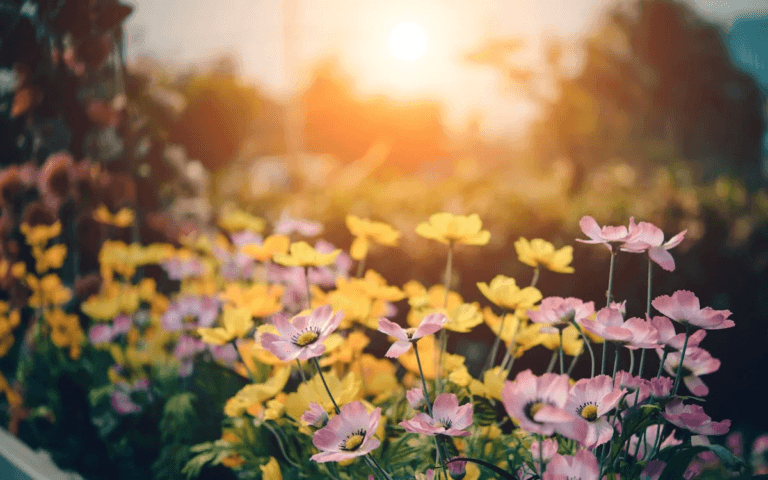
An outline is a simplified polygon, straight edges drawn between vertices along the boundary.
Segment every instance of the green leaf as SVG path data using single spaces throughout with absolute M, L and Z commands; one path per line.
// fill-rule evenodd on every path
M 480 426 L 488 426 L 494 424 L 496 420 L 497 414 L 495 407 L 488 399 L 481 397 L 475 397 L 473 403 L 473 409 L 474 423 Z

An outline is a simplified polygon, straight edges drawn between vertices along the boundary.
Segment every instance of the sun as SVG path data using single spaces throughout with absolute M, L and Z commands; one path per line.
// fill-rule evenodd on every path
M 427 37 L 423 28 L 417 24 L 411 23 L 400 23 L 394 27 L 389 37 L 389 44 L 390 52 L 395 58 L 406 61 L 412 61 L 418 59 L 425 53 L 427 46 Z

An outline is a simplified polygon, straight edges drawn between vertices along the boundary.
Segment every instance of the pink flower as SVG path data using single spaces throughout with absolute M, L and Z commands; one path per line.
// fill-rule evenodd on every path
M 193 278 L 202 276 L 204 273 L 204 268 L 202 263 L 198 259 L 194 258 L 189 259 L 171 258 L 161 263 L 162 268 L 166 271 L 171 280 L 182 280 L 188 278 Z
M 390 347 L 385 356 L 389 358 L 395 358 L 407 352 L 411 347 L 411 343 L 427 335 L 435 333 L 440 330 L 447 320 L 446 315 L 439 313 L 434 313 L 424 317 L 417 328 L 404 329 L 397 324 L 387 319 L 380 319 L 378 331 L 396 338 L 396 342 Z
M 610 250 L 612 250 L 611 243 L 622 242 L 626 240 L 630 232 L 627 227 L 621 226 L 605 226 L 601 228 L 593 217 L 589 216 L 583 216 L 579 223 L 582 231 L 590 240 L 575 239 L 579 242 L 591 244 L 604 244 Z M 633 217 L 630 221 L 630 230 L 634 225 Z
M 327 423 L 329 418 L 324 408 L 316 402 L 311 402 L 308 409 L 302 415 L 300 419 L 308 425 L 318 428 L 324 427 Z
M 164 329 L 168 331 L 179 331 L 183 329 L 195 329 L 201 327 L 211 327 L 214 323 L 219 312 L 219 303 L 215 298 L 209 297 L 202 297 L 191 295 L 186 295 L 181 297 L 171 304 L 162 317 L 161 321 Z
M 651 379 L 647 382 L 650 391 L 650 395 L 655 398 L 665 398 L 670 396 L 673 385 L 672 379 L 665 377 L 660 377 Z
M 721 364 L 720 360 L 714 358 L 705 349 L 695 347 L 687 349 L 685 358 L 683 362 L 682 377 L 683 381 L 690 392 L 697 396 L 706 396 L 709 392 L 708 388 L 699 377 L 701 375 L 712 373 L 718 370 Z M 676 375 L 679 368 L 681 352 L 673 352 L 668 354 L 667 358 L 664 365 L 664 369 L 671 375 Z
M 580 450 L 573 456 L 556 455 L 549 463 L 541 480 L 558 480 L 574 478 L 582 480 L 597 480 L 599 476 L 599 468 L 597 460 L 594 454 L 586 450 Z
M 679 233 L 664 244 L 664 235 L 661 229 L 650 223 L 646 222 L 641 222 L 631 229 L 630 234 L 621 247 L 622 251 L 637 253 L 647 251 L 650 258 L 665 270 L 670 271 L 674 271 L 675 267 L 674 259 L 668 251 L 681 243 L 687 231 L 687 229 Z
M 614 382 L 615 388 L 627 389 L 627 394 L 624 399 L 624 403 L 628 406 L 633 406 L 637 403 L 641 403 L 650 396 L 650 389 L 648 383 L 648 381 L 638 376 L 632 376 L 626 371 L 618 371 Z
M 455 394 L 444 393 L 437 396 L 432 409 L 433 417 L 425 413 L 418 413 L 411 419 L 399 423 L 407 431 L 413 433 L 419 433 L 429 435 L 467 436 L 471 433 L 464 430 L 473 423 L 473 408 L 471 402 L 460 407 L 458 404 L 458 400 Z
M 342 406 L 340 413 L 329 420 L 327 425 L 316 432 L 313 437 L 313 445 L 321 451 L 312 456 L 311 460 L 321 463 L 332 461 L 338 462 L 364 455 L 379 447 L 380 442 L 374 435 L 380 422 L 381 408 L 374 409 L 369 415 L 366 411 L 365 407 L 361 402 L 357 401 Z
M 578 433 L 576 440 L 581 440 L 586 433 L 586 421 L 565 410 L 569 389 L 569 376 L 549 373 L 537 378 L 529 369 L 519 373 L 514 382 L 507 381 L 502 392 L 502 401 L 508 414 L 519 422 L 521 428 L 529 432 L 550 435 L 560 430 L 561 424 L 565 423 L 580 422 L 583 428 Z M 568 432 L 574 432 L 576 428 L 570 427 Z
M 658 480 L 663 472 L 664 468 L 666 467 L 666 463 L 661 460 L 652 460 L 647 463 L 645 467 L 642 471 L 640 475 L 640 480 Z
M 614 386 L 611 377 L 603 374 L 590 379 L 580 379 L 571 389 L 564 409 L 569 412 L 586 420 L 587 431 L 581 443 L 588 448 L 593 448 L 610 440 L 613 435 L 613 429 L 606 419 L 606 414 L 616 407 L 626 390 Z M 569 425 L 582 429 L 584 425 L 580 422 L 574 422 Z M 574 432 L 567 436 L 571 438 L 577 438 L 581 432 Z
M 581 300 L 576 298 L 547 297 L 541 301 L 538 311 L 529 310 L 528 313 L 530 320 L 536 323 L 548 324 L 552 327 L 545 327 L 540 330 L 541 333 L 557 333 L 558 330 L 553 327 L 565 327 L 573 322 L 580 322 L 585 319 L 594 312 L 594 302 L 589 302 L 585 303 Z
M 634 317 L 624 321 L 622 315 L 619 310 L 610 307 L 605 307 L 598 312 L 595 320 L 585 319 L 581 321 L 581 325 L 590 332 L 612 342 L 623 345 L 630 349 L 647 348 L 654 348 L 658 346 L 658 333 L 656 329 L 650 322 Z
M 95 324 L 89 331 L 89 340 L 93 345 L 103 344 L 111 341 L 114 337 L 111 326 L 104 324 Z
M 530 451 L 533 461 L 534 470 L 536 474 L 541 474 L 540 470 L 542 462 L 544 465 L 548 464 L 557 453 L 558 447 L 558 442 L 554 439 L 549 438 L 539 441 L 533 441 L 530 447 Z
M 130 316 L 124 315 L 119 315 L 114 318 L 113 324 L 112 331 L 114 335 L 119 335 L 127 333 L 130 329 L 132 321 Z
M 713 422 L 710 417 L 705 414 L 702 407 L 697 405 L 684 405 L 681 399 L 675 399 L 666 405 L 665 412 L 662 414 L 666 420 L 679 427 L 701 435 L 722 435 L 728 432 L 731 422 L 730 420 L 724 420 L 720 422 Z
M 632 332 L 632 338 L 625 344 L 626 348 L 634 350 L 639 349 L 645 349 L 658 347 L 659 334 L 657 330 L 650 321 L 645 320 L 635 317 L 628 319 L 622 326 Z
M 625 448 L 628 453 L 640 459 L 645 457 L 646 453 L 651 451 L 657 438 L 657 435 L 660 435 L 659 428 L 663 428 L 663 425 L 654 424 L 646 428 L 645 435 L 634 435 L 630 438 L 629 443 Z M 659 450 L 669 447 L 678 445 L 682 443 L 682 441 L 675 438 L 673 432 L 661 442 Z M 637 454 L 635 454 L 636 448 L 637 450 Z
M 419 409 L 425 405 L 425 399 L 423 391 L 421 388 L 412 388 L 406 392 L 406 397 L 409 404 L 413 409 Z
M 732 314 L 727 310 L 714 310 L 710 307 L 700 309 L 699 299 L 690 291 L 681 290 L 674 293 L 671 297 L 666 295 L 660 296 L 653 300 L 652 305 L 660 312 L 667 317 L 682 324 L 687 324 L 704 329 L 721 329 L 733 327 L 735 323 L 727 318 Z
M 293 218 L 284 210 L 274 228 L 274 234 L 290 235 L 294 233 L 307 237 L 312 237 L 321 233 L 323 229 L 323 225 L 319 222 L 315 222 L 299 218 Z
M 262 346 L 284 361 L 290 361 L 296 359 L 305 360 L 323 355 L 325 348 L 323 342 L 338 326 L 344 314 L 340 311 L 334 315 L 331 305 L 324 305 L 316 309 L 309 315 L 298 315 L 289 320 L 279 315 L 272 317 L 279 334 L 265 333 L 261 336 Z
M 466 460 L 459 461 L 453 461 L 447 464 L 447 469 L 451 478 L 463 478 L 466 474 Z
M 659 344 L 665 346 L 664 348 L 669 352 L 676 350 L 682 350 L 685 338 L 685 333 L 677 334 L 671 321 L 667 318 L 663 316 L 656 316 L 651 320 L 651 324 L 656 328 L 659 333 Z M 706 335 L 706 330 L 698 330 L 688 337 L 688 348 L 697 347 Z

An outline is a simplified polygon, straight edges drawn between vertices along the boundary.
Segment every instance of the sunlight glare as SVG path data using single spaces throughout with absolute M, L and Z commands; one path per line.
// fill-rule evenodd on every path
M 427 45 L 427 37 L 423 28 L 417 24 L 411 23 L 399 23 L 392 31 L 389 38 L 389 45 L 391 54 L 398 59 L 406 61 L 412 61 L 419 58 L 425 53 Z

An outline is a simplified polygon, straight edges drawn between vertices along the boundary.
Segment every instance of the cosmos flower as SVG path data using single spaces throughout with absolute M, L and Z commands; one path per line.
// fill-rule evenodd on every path
M 702 407 L 698 405 L 684 405 L 682 399 L 675 399 L 666 405 L 663 417 L 674 425 L 700 435 L 722 435 L 728 432 L 731 422 L 730 420 L 725 420 L 718 422 L 713 422 L 710 417 L 705 414 Z
M 320 428 L 324 427 L 327 423 L 329 418 L 327 413 L 321 405 L 315 402 L 311 402 L 308 410 L 307 410 L 302 414 L 301 419 L 305 424 Z
M 665 243 L 663 231 L 651 223 L 645 222 L 639 222 L 631 231 L 621 248 L 622 251 L 635 253 L 639 253 L 647 251 L 650 258 L 665 270 L 670 271 L 674 271 L 675 267 L 674 259 L 668 251 L 681 243 L 687 231 L 687 229 L 679 233 Z
M 411 343 L 416 341 L 426 335 L 433 334 L 441 330 L 447 319 L 445 315 L 438 313 L 434 313 L 424 317 L 418 327 L 405 329 L 401 327 L 397 324 L 387 319 L 380 319 L 378 330 L 397 339 L 385 354 L 387 358 L 395 358 L 407 352 L 411 347 Z
M 224 308 L 222 316 L 223 327 L 207 328 L 198 328 L 197 330 L 204 342 L 220 346 L 224 345 L 238 338 L 241 338 L 248 334 L 253 327 L 253 319 L 247 309 L 241 308 Z
M 682 379 L 689 391 L 697 396 L 706 396 L 709 392 L 708 388 L 699 377 L 702 375 L 712 373 L 718 370 L 721 364 L 720 360 L 713 358 L 710 353 L 701 348 L 696 347 L 690 348 L 687 349 L 682 369 Z M 679 369 L 681 352 L 671 352 L 668 355 L 663 368 L 671 375 L 676 376 Z
M 663 349 L 669 352 L 678 350 L 682 350 L 685 339 L 685 333 L 676 334 L 672 321 L 663 316 L 657 316 L 650 320 L 652 324 L 659 333 L 659 338 L 658 342 L 660 346 L 659 349 Z M 688 348 L 697 347 L 706 335 L 706 330 L 698 330 L 689 336 L 687 344 Z
M 489 284 L 482 282 L 477 283 L 477 287 L 486 298 L 498 306 L 507 309 L 523 316 L 527 310 L 531 308 L 542 299 L 542 295 L 540 291 L 534 287 L 527 287 L 521 288 L 517 286 L 514 279 L 503 275 L 498 275 L 493 278 Z
M 578 242 L 590 244 L 604 244 L 609 250 L 613 250 L 611 244 L 625 241 L 634 225 L 634 219 L 630 218 L 630 229 L 624 226 L 608 226 L 600 227 L 594 218 L 590 216 L 583 216 L 579 223 L 582 231 L 590 240 L 576 239 Z
M 374 409 L 370 414 L 366 412 L 365 406 L 361 402 L 357 401 L 342 406 L 340 413 L 329 420 L 327 425 L 316 432 L 313 437 L 313 445 L 321 451 L 310 459 L 318 463 L 333 461 L 338 462 L 364 455 L 379 447 L 380 442 L 374 435 L 378 427 L 381 413 L 381 408 Z
M 428 435 L 467 436 L 471 434 L 464 429 L 473 424 L 473 407 L 471 403 L 459 406 L 457 395 L 449 393 L 444 393 L 437 396 L 432 407 L 433 417 L 426 413 L 418 413 L 412 419 L 400 422 L 400 425 L 408 432 Z
M 538 311 L 529 310 L 528 315 L 531 321 L 535 323 L 545 324 L 548 325 L 540 330 L 543 333 L 557 333 L 558 328 L 564 328 L 573 322 L 580 323 L 594 312 L 594 302 L 590 302 L 584 303 L 582 300 L 575 298 L 548 297 L 543 299 L 539 307 Z
M 330 253 L 324 254 L 320 253 L 306 242 L 301 241 L 290 244 L 289 254 L 275 254 L 273 258 L 276 263 L 285 266 L 298 266 L 305 267 L 314 266 L 312 267 L 325 266 L 334 263 L 337 256 L 341 253 L 340 248 Z
M 419 409 L 425 405 L 425 399 L 423 391 L 421 388 L 411 388 L 406 393 L 406 397 L 409 404 L 413 409 Z
M 346 224 L 351 234 L 355 237 L 350 248 L 350 256 L 356 260 L 360 260 L 366 257 L 370 243 L 373 242 L 386 246 L 396 246 L 401 235 L 398 231 L 393 228 L 388 224 L 364 219 L 351 215 L 347 215 L 346 220 Z
M 324 305 L 314 310 L 308 315 L 297 315 L 290 320 L 277 314 L 273 319 L 274 324 L 279 334 L 265 333 L 261 335 L 262 347 L 271 352 L 283 361 L 287 361 L 296 359 L 305 360 L 322 355 L 325 351 L 324 340 L 337 328 L 343 317 L 343 312 L 334 313 L 331 305 Z
M 693 292 L 682 290 L 674 292 L 672 296 L 664 295 L 655 298 L 652 303 L 653 307 L 667 317 L 684 325 L 688 324 L 700 328 L 709 330 L 730 328 L 735 325 L 733 321 L 727 318 L 732 314 L 727 310 L 714 310 L 710 307 L 700 308 L 699 300 Z
M 431 215 L 428 222 L 423 222 L 417 225 L 416 229 L 416 233 L 425 238 L 435 240 L 441 243 L 447 244 L 452 243 L 459 243 L 469 245 L 486 245 L 490 239 L 490 232 L 487 230 L 482 230 L 482 222 L 480 218 L 477 214 L 472 214 L 468 216 L 456 215 L 450 213 L 444 212 Z
M 553 272 L 562 273 L 574 273 L 574 268 L 570 266 L 573 259 L 573 246 L 565 246 L 555 251 L 553 244 L 542 239 L 537 238 L 529 241 L 521 236 L 514 244 L 518 257 L 520 262 L 535 268 L 541 265 Z
M 578 450 L 574 456 L 567 456 L 558 454 L 554 456 L 547 466 L 546 470 L 541 480 L 577 479 L 584 480 L 598 480 L 600 467 L 599 469 L 597 459 L 592 452 L 585 450 Z
M 600 375 L 593 378 L 579 380 L 570 390 L 565 408 L 569 412 L 582 418 L 587 421 L 587 432 L 581 444 L 588 448 L 593 448 L 610 440 L 613 434 L 613 428 L 609 423 L 606 417 L 607 413 L 617 406 L 619 401 L 626 390 L 615 387 L 610 377 L 606 375 Z M 569 425 L 579 428 L 583 428 L 582 424 L 575 422 Z M 571 438 L 578 437 L 580 433 L 574 432 L 567 436 Z
M 163 315 L 161 320 L 164 329 L 168 331 L 179 331 L 186 328 L 211 327 L 214 323 L 218 315 L 219 307 L 219 303 L 215 298 L 190 295 L 186 295 L 181 297 L 171 304 Z
M 646 428 L 645 434 L 634 435 L 630 437 L 629 444 L 625 448 L 628 453 L 640 459 L 644 458 L 647 452 L 651 452 L 658 435 L 660 435 L 659 428 L 663 428 L 663 425 L 654 424 Z M 683 442 L 675 438 L 673 432 L 660 443 L 659 450 L 669 447 L 681 444 Z M 637 454 L 634 453 L 637 448 Z

